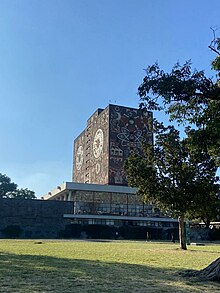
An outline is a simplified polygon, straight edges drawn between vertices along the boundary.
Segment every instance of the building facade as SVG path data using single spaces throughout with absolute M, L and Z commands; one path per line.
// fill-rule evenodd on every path
M 153 137 L 151 129 L 152 121 L 152 112 L 144 112 L 138 109 L 131 108 L 114 105 L 110 105 L 104 109 L 99 109 L 88 119 L 86 129 L 74 140 L 73 178 L 72 176 L 73 182 L 114 185 L 127 185 L 126 176 L 124 170 L 124 163 L 130 154 L 140 154 L 142 151 L 142 142 L 148 142 L 152 143 Z
M 152 112 L 144 112 L 138 109 L 114 105 L 110 105 L 103 109 L 97 109 L 93 115 L 88 119 L 86 127 L 80 135 L 74 141 L 73 171 L 72 182 L 65 182 L 42 198 L 48 200 L 71 201 L 73 206 L 73 212 L 63 215 L 64 218 L 70 220 L 72 224 L 90 225 L 94 225 L 98 224 L 115 227 L 138 226 L 148 227 L 158 229 L 169 229 L 176 228 L 178 220 L 169 218 L 163 215 L 159 209 L 148 203 L 144 203 L 136 194 L 137 189 L 128 186 L 124 169 L 124 162 L 131 154 L 143 154 L 142 146 L 144 142 L 153 143 L 152 124 Z
M 126 186 L 119 186 L 69 182 L 65 182 L 52 191 L 45 195 L 43 199 L 54 201 L 54 200 L 72 202 L 73 206 L 72 213 L 67 213 L 62 216 L 67 219 L 71 219 L 73 224 L 87 224 L 91 225 L 98 224 L 118 227 L 127 225 L 131 226 L 142 226 L 154 228 L 172 228 L 177 227 L 177 220 L 169 218 L 163 215 L 159 209 L 148 203 L 144 203 L 136 194 L 137 189 Z

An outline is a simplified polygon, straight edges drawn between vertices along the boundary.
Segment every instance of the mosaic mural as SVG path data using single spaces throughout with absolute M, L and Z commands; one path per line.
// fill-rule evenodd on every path
M 73 181 L 77 182 L 118 185 L 127 185 L 126 176 L 124 170 L 124 163 L 130 154 L 140 154 L 142 151 L 142 146 L 143 142 L 148 142 L 152 143 L 152 134 L 151 130 L 152 112 L 147 112 L 143 113 L 142 110 L 114 105 L 110 105 L 104 109 L 99 109 L 88 119 L 86 128 L 74 142 L 74 162 Z
M 152 134 L 151 130 L 152 112 L 147 112 L 143 113 L 141 110 L 137 109 L 130 108 L 112 105 L 109 106 L 110 117 L 109 126 L 110 148 L 109 173 L 109 184 L 123 185 L 127 185 L 126 177 L 123 166 L 125 161 L 129 155 L 134 154 L 140 154 L 142 151 L 142 145 L 144 142 L 148 142 L 152 143 Z
M 75 140 L 74 145 L 74 153 L 73 176 L 73 181 L 76 182 L 87 183 L 108 184 L 108 157 L 109 159 L 108 151 L 109 147 L 108 136 L 108 128 L 109 116 L 108 108 L 104 109 L 99 109 L 88 119 L 86 128 L 79 137 Z
M 73 181 L 78 182 L 84 182 L 84 177 L 85 161 L 84 154 L 85 146 L 84 148 L 85 140 L 85 131 L 83 131 L 74 142 L 73 165 Z

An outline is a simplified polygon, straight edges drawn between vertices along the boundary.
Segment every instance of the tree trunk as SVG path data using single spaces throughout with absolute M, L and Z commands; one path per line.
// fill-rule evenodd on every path
M 210 264 L 210 265 L 199 272 L 199 276 L 202 278 L 213 281 L 220 281 L 220 258 L 218 258 Z
M 181 249 L 186 250 L 187 249 L 186 242 L 185 228 L 184 225 L 184 214 L 181 215 L 181 217 L 180 215 L 178 219 L 179 223 L 179 233 L 180 247 Z
M 208 266 L 200 271 L 188 270 L 180 274 L 183 275 L 185 277 L 194 277 L 198 278 L 203 281 L 207 280 L 210 281 L 215 281 L 220 282 L 220 258 L 219 258 L 214 261 Z
M 210 220 L 206 219 L 208 220 L 203 220 L 207 229 L 209 229 L 210 224 Z

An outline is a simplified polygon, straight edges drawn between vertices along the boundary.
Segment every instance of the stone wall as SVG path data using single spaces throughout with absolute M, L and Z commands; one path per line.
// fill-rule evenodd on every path
M 10 237 L 19 238 L 58 238 L 62 230 L 64 230 L 66 225 L 70 223 L 70 220 L 62 218 L 64 213 L 73 213 L 73 203 L 65 201 L 53 201 L 35 200 L 13 199 L 0 199 L 0 238 L 6 238 Z

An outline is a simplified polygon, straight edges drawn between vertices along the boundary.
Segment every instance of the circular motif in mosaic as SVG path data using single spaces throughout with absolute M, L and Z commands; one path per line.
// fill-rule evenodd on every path
M 81 146 L 80 145 L 76 153 L 76 169 L 79 171 L 81 169 L 83 162 L 83 147 Z
M 95 134 L 93 144 L 93 153 L 95 158 L 97 158 L 101 155 L 103 148 L 103 144 L 104 136 L 103 131 L 102 129 L 98 129 Z

